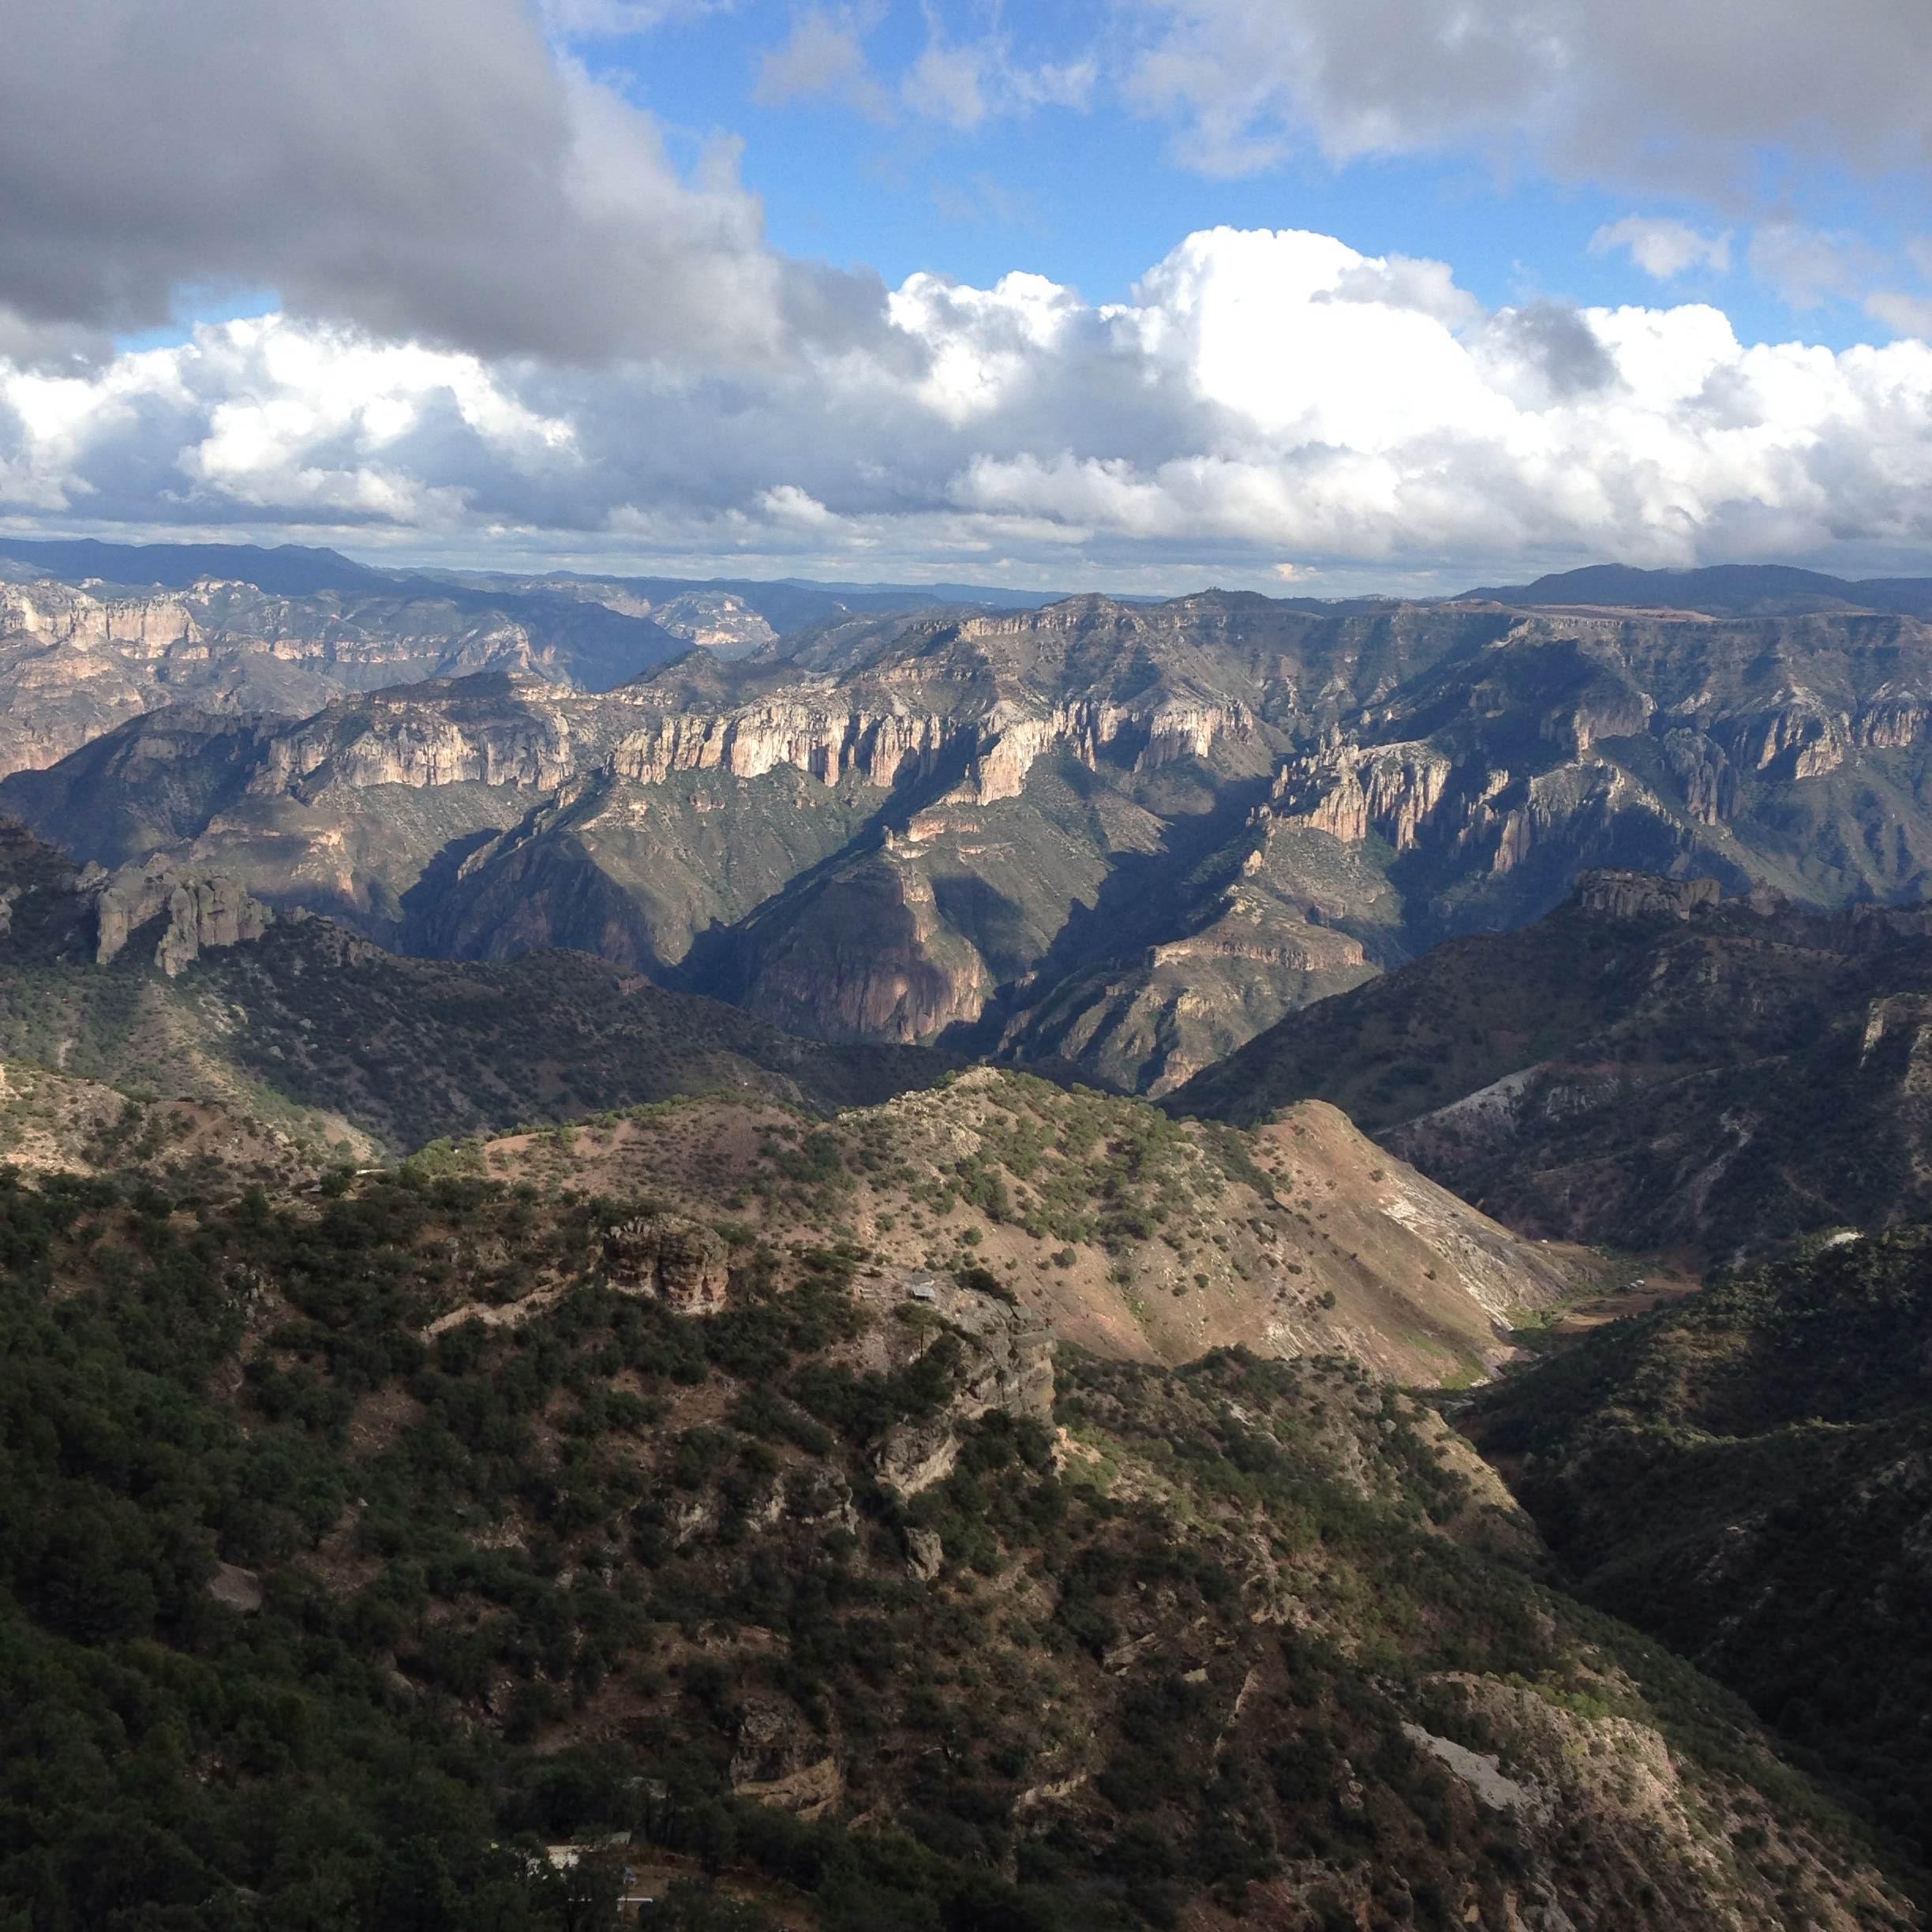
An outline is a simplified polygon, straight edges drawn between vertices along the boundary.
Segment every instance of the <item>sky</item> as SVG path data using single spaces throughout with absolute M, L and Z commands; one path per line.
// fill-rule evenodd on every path
M 62 0 L 0 2 L 0 534 L 328 543 L 376 561 L 1174 591 L 1214 584 L 1296 593 L 1439 592 L 1611 558 L 1653 567 L 1769 559 L 1860 575 L 1932 574 L 1932 20 L 1915 0 Z

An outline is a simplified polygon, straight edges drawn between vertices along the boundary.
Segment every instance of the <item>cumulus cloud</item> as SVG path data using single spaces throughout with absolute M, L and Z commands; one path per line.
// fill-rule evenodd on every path
M 653 120 L 548 45 L 538 13 L 519 0 L 202 0 L 190 7 L 155 7 L 142 0 L 66 0 L 9 9 L 0 99 L 0 306 L 24 326 L 136 329 L 167 320 L 178 288 L 271 288 L 300 313 L 482 353 L 591 360 L 671 349 L 754 358 L 784 352 L 803 315 L 833 319 L 849 310 L 822 289 L 832 272 L 782 260 L 764 245 L 759 206 L 739 182 L 736 147 L 714 142 L 689 174 L 672 165 Z M 567 0 L 564 17 L 619 25 L 638 8 Z
M 1926 17 L 1921 0 L 1846 0 L 1829 9 L 1806 0 L 1130 0 L 1141 29 L 1129 65 L 1129 92 L 1145 110 L 1173 118 L 1183 158 L 1215 174 L 1250 173 L 1309 146 L 1333 159 L 1421 151 L 1474 141 L 1512 148 L 1526 139 L 1541 158 L 1571 173 L 1703 189 L 1735 185 L 1767 151 L 1809 152 L 1857 169 L 1923 166 L 1932 149 L 1932 98 L 1922 84 Z
M 1848 349 L 1744 344 L 1713 306 L 1484 309 L 1440 263 L 1368 256 L 1319 234 L 1217 230 L 1189 236 L 1118 305 L 1095 305 L 1047 278 L 1016 273 L 985 289 L 916 275 L 893 292 L 871 334 L 826 335 L 783 362 L 725 369 L 661 359 L 606 369 L 487 359 L 445 347 L 376 343 L 354 329 L 280 316 L 202 328 L 188 345 L 118 357 L 91 373 L 0 366 L 0 514 L 22 522 L 361 531 L 486 556 L 493 545 L 586 556 L 765 559 L 849 576 L 927 564 L 1024 571 L 1065 582 L 1174 567 L 1267 582 L 1286 556 L 1306 572 L 1387 560 L 1476 575 L 1512 559 L 1610 554 L 1649 564 L 1860 550 L 1908 561 L 1932 550 L 1932 346 L 1920 339 Z
M 1722 275 L 1731 268 L 1729 233 L 1709 235 L 1675 219 L 1646 217 L 1634 215 L 1597 228 L 1588 245 L 1592 255 L 1623 249 L 1645 273 L 1658 280 L 1671 280 L 1693 269 L 1703 268 Z

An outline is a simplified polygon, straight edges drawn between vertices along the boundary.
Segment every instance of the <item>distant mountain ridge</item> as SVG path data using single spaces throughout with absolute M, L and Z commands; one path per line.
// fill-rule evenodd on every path
M 1466 600 L 1496 602 L 1526 608 L 1548 606 L 1684 610 L 1726 617 L 1792 616 L 1815 612 L 1870 610 L 1932 618 L 1932 578 L 1879 578 L 1852 580 L 1793 567 L 1769 564 L 1717 565 L 1687 570 L 1647 570 L 1608 563 L 1546 575 L 1528 584 L 1477 588 L 1462 594 Z
M 305 597 L 322 591 L 370 591 L 392 588 L 395 575 L 355 561 L 331 549 L 286 545 L 271 548 L 253 545 L 186 544 L 125 545 L 93 539 L 32 539 L 0 534 L 0 566 L 9 560 L 36 567 L 47 575 L 72 583 L 94 578 L 111 584 L 185 590 L 208 578 L 245 582 L 273 594 Z
M 247 583 L 271 594 L 302 597 L 324 592 L 369 593 L 431 585 L 485 596 L 519 593 L 542 596 L 585 586 L 606 587 L 653 601 L 668 601 L 702 593 L 739 598 L 782 634 L 839 612 L 901 611 L 957 605 L 977 608 L 1035 608 L 1061 599 L 1069 593 L 945 582 L 920 585 L 819 581 L 804 578 L 682 578 L 611 571 L 557 570 L 538 573 L 407 564 L 372 564 L 350 558 L 332 549 L 292 545 L 122 544 L 97 539 L 37 539 L 0 535 L 0 576 L 9 562 L 25 565 L 68 583 L 97 580 L 109 584 L 185 590 L 207 578 Z

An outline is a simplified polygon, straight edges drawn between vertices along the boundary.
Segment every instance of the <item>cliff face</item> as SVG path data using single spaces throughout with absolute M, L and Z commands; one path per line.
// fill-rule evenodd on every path
M 1291 758 L 1278 773 L 1268 803 L 1259 810 L 1264 822 L 1323 832 L 1345 844 L 1361 844 L 1372 835 L 1383 840 L 1398 854 L 1412 850 L 1420 843 L 1422 828 L 1443 801 L 1453 766 L 1450 756 L 1423 743 L 1367 747 L 1335 736 L 1320 751 Z M 1508 784 L 1509 773 L 1491 774 L 1495 791 Z
M 472 783 L 535 792 L 555 790 L 576 776 L 585 750 L 575 736 L 587 708 L 571 695 L 534 680 L 491 677 L 380 694 L 335 708 L 271 739 L 247 789 L 264 798 L 324 784 L 354 790 L 390 784 L 423 790 Z
M 1403 862 L 1402 949 L 1416 949 L 1458 931 L 1520 923 L 1559 902 L 1579 871 L 1601 867 L 1710 874 L 1735 891 L 1759 878 L 1798 879 L 1818 899 L 1915 897 L 1932 864 L 1932 822 L 1880 795 L 1932 762 L 1925 691 L 1932 689 L 1932 631 L 1909 619 L 1676 623 L 1537 616 L 1477 657 L 1436 668 L 1401 700 L 1327 727 L 1320 743 L 1285 760 L 1256 819 L 1267 836 L 1311 833 Z M 1848 776 L 1866 770 L 1888 776 L 1878 790 Z
M 1723 895 L 1718 882 L 1710 879 L 1668 879 L 1636 872 L 1599 869 L 1578 874 L 1574 900 L 1580 911 L 1595 916 L 1618 919 L 1664 918 L 1689 921 L 1701 908 L 1717 907 Z

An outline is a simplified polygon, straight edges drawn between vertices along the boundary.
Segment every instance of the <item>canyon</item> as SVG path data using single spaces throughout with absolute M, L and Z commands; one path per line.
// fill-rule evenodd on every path
M 217 870 L 271 907 L 324 912 L 388 947 L 447 959 L 503 959 L 536 946 L 577 947 L 680 990 L 724 998 L 792 1032 L 834 1041 L 932 1044 L 1014 1062 L 1064 1061 L 1105 1086 L 1163 1095 L 1289 1016 L 1462 934 L 1518 927 L 1556 907 L 1590 867 L 1709 878 L 1732 894 L 1762 886 L 1816 907 L 1915 900 L 1932 854 L 1932 628 L 1909 611 L 1832 608 L 1753 616 L 1457 601 L 1335 606 L 1215 591 L 1154 605 L 1081 596 L 1029 609 L 837 610 L 786 636 L 739 629 L 724 653 L 681 644 L 604 689 L 556 638 L 540 649 L 510 621 L 431 658 L 395 612 L 365 660 L 332 632 L 260 648 L 256 670 L 318 653 L 382 687 L 339 691 L 294 717 L 247 684 L 210 693 L 187 676 L 164 707 L 51 668 L 41 764 L 0 782 L 0 807 L 110 874 L 153 862 Z M 39 583 L 6 585 L 12 649 L 128 661 L 194 650 L 212 588 L 118 603 Z M 577 588 L 550 600 L 633 623 Z

